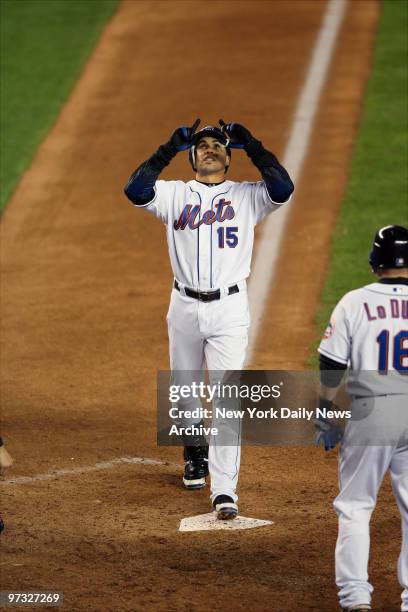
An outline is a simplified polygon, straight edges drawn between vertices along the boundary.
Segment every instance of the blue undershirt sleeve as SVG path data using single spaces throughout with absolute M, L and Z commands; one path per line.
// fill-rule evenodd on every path
M 136 205 L 144 205 L 151 201 L 154 197 L 154 186 L 162 170 L 169 164 L 173 157 L 177 154 L 177 150 L 168 142 L 160 147 L 149 159 L 144 162 L 133 172 L 124 189 L 125 194 L 132 203 Z
M 279 162 L 275 155 L 265 149 L 260 141 L 252 138 L 245 148 L 246 152 L 248 156 L 261 173 L 263 179 L 270 198 L 275 202 L 279 203 L 283 203 L 287 201 L 294 190 L 294 186 L 287 171 Z

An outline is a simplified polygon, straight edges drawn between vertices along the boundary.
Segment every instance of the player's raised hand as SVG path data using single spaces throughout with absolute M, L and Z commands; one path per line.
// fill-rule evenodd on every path
M 245 148 L 250 141 L 253 137 L 249 130 L 242 125 L 238 123 L 225 123 L 223 119 L 219 119 L 219 123 L 223 132 L 229 137 L 230 141 L 229 146 L 232 148 Z
M 182 151 L 190 148 L 192 144 L 192 137 L 200 123 L 200 119 L 198 117 L 191 127 L 185 127 L 185 126 L 177 128 L 173 133 L 170 140 L 171 143 L 177 151 Z
M 334 423 L 327 419 L 321 417 L 314 420 L 314 424 L 317 431 L 315 437 L 315 441 L 316 447 L 323 443 L 326 451 L 334 449 L 337 444 L 342 440 L 343 434 L 340 428 Z

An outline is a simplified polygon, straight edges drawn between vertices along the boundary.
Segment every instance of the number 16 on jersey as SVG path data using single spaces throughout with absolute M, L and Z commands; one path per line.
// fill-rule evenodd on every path
M 389 354 L 392 350 L 392 358 L 393 368 L 400 373 L 408 373 L 408 364 L 404 365 L 404 360 L 408 361 L 408 331 L 401 331 L 394 336 L 390 338 L 390 332 L 387 330 L 383 330 L 376 338 L 379 348 L 378 370 L 380 374 L 388 374 Z

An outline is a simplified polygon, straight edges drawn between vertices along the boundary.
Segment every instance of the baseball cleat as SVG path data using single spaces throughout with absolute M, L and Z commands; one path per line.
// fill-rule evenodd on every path
M 372 609 L 370 604 L 359 604 L 357 605 L 347 609 L 343 610 L 343 612 L 364 612 L 371 611 Z
M 209 473 L 208 466 L 208 446 L 186 446 L 184 449 L 184 458 L 186 462 L 185 465 L 183 479 L 183 484 L 187 489 L 192 490 L 204 488 L 206 485 L 206 477 Z
M 217 519 L 222 520 L 231 520 L 236 518 L 238 514 L 238 506 L 234 503 L 232 497 L 225 495 L 218 495 L 215 499 L 213 503 L 213 507 L 217 514 Z

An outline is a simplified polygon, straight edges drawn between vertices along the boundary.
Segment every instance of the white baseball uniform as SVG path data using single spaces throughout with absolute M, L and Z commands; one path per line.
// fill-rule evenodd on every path
M 248 329 L 250 321 L 246 287 L 246 279 L 250 272 L 255 225 L 267 215 L 282 206 L 272 201 L 263 181 L 255 182 L 236 182 L 227 180 L 217 185 L 209 186 L 194 180 L 187 182 L 158 180 L 155 184 L 155 194 L 153 199 L 142 207 L 163 221 L 166 226 L 168 245 L 173 273 L 180 290 L 173 288 L 169 310 L 167 315 L 171 369 L 201 371 L 205 362 L 209 371 L 239 370 L 243 367 L 248 339 Z M 209 469 L 211 477 L 211 500 L 222 494 L 229 495 L 233 500 L 237 500 L 236 490 L 240 463 L 240 432 L 238 427 L 234 433 L 236 442 L 226 446 L 218 445 L 213 438 L 209 451 Z M 202 302 L 185 294 L 185 287 L 197 291 L 221 291 L 221 299 L 209 302 Z M 239 291 L 229 295 L 228 288 L 237 284 Z
M 336 306 L 319 348 L 320 354 L 349 367 L 347 389 L 352 398 L 352 419 L 347 423 L 340 453 L 339 474 L 339 494 L 333 503 L 339 519 L 339 530 L 336 548 L 336 582 L 339 588 L 340 605 L 345 609 L 360 603 L 370 603 L 373 588 L 369 582 L 367 570 L 369 553 L 369 522 L 376 503 L 377 494 L 385 473 L 390 470 L 393 489 L 402 518 L 402 546 L 398 564 L 398 576 L 403 589 L 401 610 L 408 611 L 408 288 L 407 281 L 376 282 L 346 294 Z

